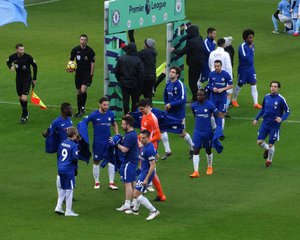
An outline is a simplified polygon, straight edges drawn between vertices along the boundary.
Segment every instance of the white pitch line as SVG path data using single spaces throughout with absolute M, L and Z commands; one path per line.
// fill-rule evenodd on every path
M 247 117 L 231 117 L 231 119 L 238 120 L 252 120 L 255 118 Z M 0 101 L 0 104 L 17 105 L 18 105 L 20 104 L 16 102 Z M 296 120 L 286 120 L 285 122 L 291 123 L 295 123 L 299 124 L 300 122 L 300 121 Z M 45 106 L 52 108 L 60 108 L 60 105 L 48 105 L 48 104 Z M 187 116 L 192 117 L 194 116 L 191 114 L 186 114 Z M 89 110 L 93 110 L 96 108 L 85 108 Z M 29 105 L 34 105 L 30 103 L 29 103 Z
M 60 0 L 50 0 L 48 1 L 40 2 L 27 4 L 23 5 L 26 7 L 40 5 L 51 3 L 56 2 L 62 1 Z

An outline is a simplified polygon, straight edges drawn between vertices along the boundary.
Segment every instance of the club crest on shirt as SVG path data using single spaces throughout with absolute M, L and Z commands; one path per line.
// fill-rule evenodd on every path
M 111 121 L 111 119 L 112 118 L 108 117 L 108 121 Z
M 277 101 L 273 104 L 278 105 L 278 102 Z
M 77 55 L 76 58 L 79 62 L 81 60 L 81 56 L 79 55 Z
M 223 78 L 220 80 L 225 81 L 225 79 Z
M 205 109 L 204 108 L 204 112 L 207 112 L 209 110 Z

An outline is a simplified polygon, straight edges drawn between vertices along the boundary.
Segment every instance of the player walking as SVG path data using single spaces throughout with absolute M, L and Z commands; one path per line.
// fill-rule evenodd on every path
M 180 73 L 180 69 L 177 67 L 170 67 L 169 77 L 170 81 L 166 85 L 164 92 L 164 96 L 165 110 L 167 111 L 167 115 L 181 120 L 184 125 L 185 121 L 185 117 L 186 97 L 186 90 L 183 84 L 179 79 Z M 167 132 L 162 132 L 162 140 L 165 150 L 165 155 L 160 159 L 164 160 L 168 158 L 172 154 L 168 138 Z M 184 129 L 180 135 L 188 144 L 190 149 L 190 155 L 193 150 L 193 143 L 191 138 L 189 134 Z
M 254 104 L 254 108 L 259 108 L 260 110 L 261 106 L 258 102 L 258 93 L 256 84 L 257 84 L 256 74 L 254 66 L 254 46 L 253 41 L 254 35 L 254 31 L 250 29 L 246 29 L 245 31 L 244 29 L 243 35 L 244 43 L 241 44 L 238 51 L 239 60 L 238 73 L 238 83 L 235 88 L 233 94 L 232 104 L 234 107 L 238 107 L 239 105 L 237 102 L 237 98 L 239 93 L 241 89 L 244 84 L 250 84 L 251 86 L 251 93 L 253 98 Z
M 142 114 L 143 114 L 141 124 L 141 131 L 145 130 L 149 131 L 150 135 L 150 142 L 154 145 L 156 152 L 158 148 L 158 142 L 161 138 L 161 135 L 159 127 L 157 118 L 151 111 L 151 100 L 149 99 L 144 99 L 139 102 L 139 108 Z M 166 200 L 166 196 L 163 192 L 161 184 L 159 179 L 156 173 L 155 174 L 153 178 L 153 183 L 157 191 L 157 196 L 155 200 L 160 201 L 164 201 Z
M 145 207 L 150 211 L 149 215 L 145 220 L 149 221 L 157 217 L 160 213 L 150 202 L 143 194 L 149 184 L 155 176 L 155 172 L 156 158 L 157 152 L 153 144 L 150 140 L 150 132 L 147 130 L 142 130 L 140 137 L 140 141 L 143 145 L 140 156 L 141 162 L 141 172 L 138 177 L 133 194 L 133 200 L 134 204 L 133 208 L 125 211 L 126 214 L 130 214 L 139 215 L 139 207 L 141 203 Z
M 88 36 L 85 34 L 80 34 L 80 45 L 72 49 L 70 59 L 72 61 L 76 60 L 77 66 L 75 77 L 75 84 L 77 91 L 77 103 L 78 111 L 75 115 L 75 117 L 82 117 L 85 112 L 85 106 L 87 98 L 87 89 L 90 85 L 91 87 L 94 72 L 95 62 L 95 54 L 94 50 L 87 45 L 88 40 Z
M 31 84 L 33 89 L 35 85 L 37 78 L 37 64 L 30 54 L 25 53 L 25 49 L 23 44 L 18 43 L 15 48 L 17 52 L 9 56 L 7 63 L 8 68 L 12 71 L 16 71 L 16 89 L 20 104 L 22 109 L 22 113 L 20 122 L 23 124 L 28 121 L 29 113 L 27 108 L 28 102 L 27 100 L 30 89 Z M 33 69 L 33 76 L 31 76 L 31 65 Z
M 280 82 L 276 81 L 272 81 L 270 84 L 270 93 L 265 96 L 263 101 L 262 108 L 258 114 L 253 122 L 253 125 L 257 125 L 260 117 L 263 117 L 263 121 L 258 132 L 257 143 L 259 146 L 265 149 L 263 156 L 266 160 L 266 167 L 271 167 L 273 158 L 275 150 L 274 143 L 279 140 L 279 134 L 281 123 L 287 119 L 290 113 L 290 110 L 284 97 L 278 93 L 281 86 Z M 268 144 L 265 142 L 265 138 L 269 135 L 269 139 Z
M 199 177 L 199 168 L 200 158 L 199 153 L 201 148 L 205 148 L 206 152 L 207 162 L 208 166 L 207 169 L 206 174 L 209 175 L 213 174 L 213 169 L 212 165 L 213 159 L 212 147 L 213 131 L 210 119 L 212 113 L 216 119 L 219 117 L 219 113 L 217 109 L 212 102 L 206 100 L 206 95 L 204 89 L 199 89 L 197 95 L 197 101 L 192 104 L 191 107 L 193 113 L 195 117 L 195 123 L 193 139 L 194 145 L 193 160 L 194 172 L 190 176 L 191 178 L 195 178 Z

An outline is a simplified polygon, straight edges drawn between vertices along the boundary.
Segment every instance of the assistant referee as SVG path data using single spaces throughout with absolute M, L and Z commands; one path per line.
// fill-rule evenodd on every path
M 32 56 L 26 53 L 23 44 L 20 43 L 15 46 L 16 52 L 8 57 L 7 64 L 8 68 L 12 71 L 16 71 L 16 90 L 19 97 L 20 104 L 22 108 L 21 123 L 25 124 L 28 120 L 29 114 L 27 106 L 28 105 L 27 100 L 31 85 L 33 89 L 35 85 L 37 77 L 37 65 L 35 61 Z M 31 65 L 33 69 L 33 78 L 31 74 L 31 69 Z

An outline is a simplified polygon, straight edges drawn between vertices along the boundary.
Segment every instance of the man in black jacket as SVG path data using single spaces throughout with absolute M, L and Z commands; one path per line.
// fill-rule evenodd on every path
M 189 83 L 189 87 L 191 91 L 193 96 L 192 100 L 193 102 L 197 100 L 197 92 L 198 90 L 197 83 L 200 77 L 203 63 L 204 61 L 204 57 L 203 40 L 199 33 L 199 28 L 194 25 L 189 26 L 186 31 L 187 33 L 187 39 L 185 47 L 183 49 L 179 50 L 172 48 L 171 49 L 176 55 L 177 53 L 177 57 L 180 57 L 186 54 L 187 55 L 186 60 L 187 64 L 189 67 L 188 73 Z
M 120 84 L 122 90 L 123 100 L 123 108 L 124 114 L 130 113 L 129 104 L 130 97 L 131 97 L 132 103 L 131 111 L 133 112 L 137 110 L 137 103 L 139 102 L 139 98 L 141 90 L 143 84 L 144 72 L 144 68 L 142 60 L 138 57 L 137 53 L 137 49 L 135 43 L 130 43 L 124 48 L 126 55 L 121 56 L 117 61 L 114 73 L 117 80 Z

